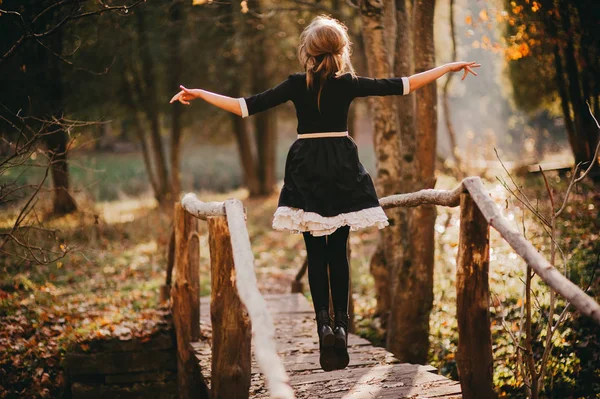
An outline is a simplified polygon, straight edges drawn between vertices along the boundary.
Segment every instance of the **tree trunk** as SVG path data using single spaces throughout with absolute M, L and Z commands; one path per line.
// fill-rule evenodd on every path
M 576 57 L 581 55 L 576 53 L 576 48 L 575 38 L 572 32 L 572 12 L 569 3 L 564 0 L 559 1 L 560 15 L 566 39 L 566 46 L 564 49 L 565 69 L 568 80 L 568 93 L 573 110 L 575 133 L 576 137 L 573 150 L 576 163 L 590 161 L 594 154 L 598 138 L 598 131 L 588 111 L 587 105 L 585 103 L 587 99 L 582 92 L 582 87 L 587 88 L 580 74 L 581 67 L 578 66 Z
M 250 198 L 260 195 L 261 191 L 260 183 L 258 178 L 255 158 L 252 151 L 252 147 L 251 136 L 246 121 L 234 114 L 232 118 L 233 129 L 237 144 L 239 157 L 243 172 L 244 183 L 248 189 Z
M 384 97 L 369 97 L 369 104 L 373 119 L 373 136 L 376 158 L 377 176 L 375 180 L 377 192 L 379 197 L 395 194 L 399 191 L 399 167 L 398 160 L 400 155 L 396 101 L 391 95 Z M 360 8 L 362 24 L 364 45 L 369 75 L 376 78 L 386 78 L 394 75 L 388 51 L 389 46 L 386 40 L 385 18 L 385 9 L 382 3 L 377 1 L 363 1 Z M 394 208 L 386 211 L 391 226 L 380 231 L 380 246 L 379 253 L 384 255 L 373 257 L 370 266 L 372 274 L 376 280 L 378 306 L 383 322 L 387 322 L 390 300 L 390 289 L 394 284 L 389 281 L 390 271 L 396 270 L 398 250 L 400 246 L 400 234 L 399 229 L 400 209 Z M 394 11 L 388 7 L 389 13 Z
M 255 125 L 258 161 L 258 172 L 261 195 L 270 195 L 275 190 L 275 163 L 276 141 L 276 121 L 275 110 L 268 110 L 255 117 L 256 121 Z
M 399 225 L 400 243 L 396 249 L 399 266 L 393 271 L 395 284 L 391 289 L 391 312 L 388 326 L 387 345 L 388 349 L 399 356 L 404 352 L 401 346 L 405 344 L 402 338 L 404 326 L 402 311 L 404 311 L 403 302 L 407 300 L 400 291 L 404 288 L 397 283 L 402 276 L 402 271 L 409 267 L 412 257 L 411 222 L 416 209 L 410 208 L 399 208 Z M 418 175 L 416 169 L 416 138 L 414 114 L 415 106 L 415 96 L 411 94 L 407 96 L 397 96 L 396 100 L 399 112 L 399 125 L 400 155 L 397 161 L 400 169 L 398 193 L 414 192 L 419 189 Z M 412 11 L 411 2 L 407 0 L 396 0 L 397 33 L 397 45 L 395 51 L 394 71 L 396 76 L 409 76 L 413 73 L 412 28 Z
M 124 70 L 122 78 L 122 92 L 121 99 L 129 110 L 134 126 L 134 131 L 140 144 L 142 151 L 142 155 L 147 175 L 156 198 L 158 198 L 158 195 L 160 188 L 158 181 L 153 171 L 148 145 L 144 131 L 133 96 L 133 90 L 129 80 L 127 70 Z M 134 73 L 132 70 L 130 76 Z
M 260 195 L 260 187 L 258 175 L 256 155 L 253 151 L 251 134 L 247 120 L 231 113 L 231 120 L 238 150 L 239 158 L 243 173 L 243 181 L 249 192 L 249 197 L 255 197 Z M 231 55 L 230 60 L 234 63 L 236 70 L 243 70 L 247 69 L 245 65 L 245 58 L 251 55 L 247 48 L 248 39 L 245 37 L 247 17 L 240 12 L 239 4 L 235 2 L 231 2 L 223 12 L 228 13 L 229 19 L 223 24 L 223 28 L 228 36 L 231 37 Z M 232 86 L 230 96 L 237 98 L 242 97 L 242 87 L 244 74 L 239 73 L 232 75 L 231 80 Z
M 276 142 L 277 138 L 276 129 L 276 109 L 270 109 L 255 115 L 255 128 L 257 155 L 258 175 L 260 191 L 260 195 L 269 195 L 274 191 L 275 185 L 275 166 Z M 257 48 L 256 52 L 259 56 L 260 62 L 256 62 L 256 71 L 254 75 L 254 93 L 261 92 L 269 88 L 272 83 L 269 78 L 271 74 L 272 58 L 273 50 L 269 39 L 264 38 L 264 32 L 258 32 L 259 37 L 257 41 Z
M 456 356 L 463 398 L 467 399 L 486 398 L 496 398 L 493 388 L 493 363 L 489 304 L 490 300 L 489 283 L 489 225 L 469 193 L 462 193 L 461 198 L 460 235 L 457 262 L 456 288 L 457 292 L 457 313 L 459 337 L 457 355 Z
M 275 177 L 276 159 L 277 125 L 275 109 L 270 109 L 254 116 L 255 138 L 257 153 L 257 173 L 259 188 L 259 195 L 264 196 L 269 195 L 274 192 L 276 179 Z M 252 84 L 252 93 L 258 93 L 269 89 L 273 84 L 271 77 L 276 70 L 276 66 L 273 55 L 275 51 L 274 35 L 267 29 L 257 27 L 265 22 L 252 16 L 248 23 L 253 29 L 254 39 L 252 43 L 254 58 L 254 78 Z M 251 9 L 255 8 L 266 9 L 266 0 L 254 0 L 247 3 Z
M 168 173 L 165 153 L 160 132 L 159 113 L 157 103 L 157 95 L 154 62 L 150 53 L 150 43 L 143 13 L 141 8 L 135 9 L 138 38 L 138 43 L 142 73 L 143 85 L 146 89 L 140 94 L 139 99 L 144 111 L 150 127 L 151 148 L 159 187 L 159 192 L 155 193 L 158 201 L 162 206 L 174 201 L 171 194 L 171 187 L 169 183 Z
M 54 133 L 45 136 L 46 145 L 49 152 L 53 154 L 50 168 L 53 182 L 53 213 L 59 215 L 68 214 L 78 209 L 75 201 L 69 192 L 69 175 L 67 159 L 67 136 L 65 131 L 62 129 Z
M 68 135 L 58 123 L 49 127 L 48 131 L 53 133 L 45 136 L 45 143 L 47 148 L 53 155 L 50 167 L 53 185 L 53 213 L 60 215 L 67 214 L 77 210 L 77 205 L 69 191 L 68 150 Z M 35 51 L 38 65 L 47 65 L 36 78 L 38 87 L 34 92 L 42 90 L 38 97 L 34 99 L 34 106 L 37 116 L 48 117 L 52 114 L 57 120 L 62 121 L 64 109 L 64 91 L 62 83 L 62 75 L 61 71 L 62 61 L 53 55 L 47 50 L 37 46 Z M 48 37 L 46 45 L 58 54 L 62 54 L 63 31 L 59 28 L 53 35 Z M 61 18 L 55 9 L 45 16 L 52 25 L 58 24 Z
M 382 327 L 384 328 L 389 327 L 389 323 L 391 323 L 391 317 L 390 313 L 391 307 L 391 285 L 389 281 L 390 273 L 387 267 L 383 246 L 383 241 L 381 235 L 375 252 L 370 261 L 370 272 L 374 280 L 374 287 L 376 303 L 374 317 L 381 317 Z M 388 330 L 388 337 L 389 335 L 389 328 Z
M 175 90 L 181 80 L 183 62 L 181 43 L 183 39 L 183 31 L 184 25 L 182 3 L 178 1 L 173 1 L 171 5 L 169 14 L 171 25 L 170 29 L 168 33 L 169 39 L 169 49 L 172 53 L 171 55 L 169 87 L 170 90 Z M 181 190 L 181 174 L 180 169 L 181 155 L 182 122 L 183 104 L 176 102 L 171 105 L 171 140 L 170 173 L 172 201 L 178 201 Z
M 409 221 L 410 256 L 404 258 L 398 273 L 398 285 L 395 290 L 393 300 L 394 328 L 398 333 L 388 336 L 388 348 L 402 361 L 422 364 L 427 362 L 429 346 L 429 317 L 433 301 L 434 228 L 436 214 L 435 205 L 423 205 L 416 208 Z M 435 181 L 434 173 L 435 169 L 437 110 L 436 85 L 434 83 L 420 89 L 416 94 L 416 183 L 415 190 L 434 187 Z M 435 66 L 433 34 L 434 0 L 420 0 L 415 3 L 414 20 L 414 40 L 415 72 L 419 73 Z

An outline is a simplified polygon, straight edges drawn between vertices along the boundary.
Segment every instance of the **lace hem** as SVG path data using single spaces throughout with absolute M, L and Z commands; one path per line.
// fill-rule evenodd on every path
M 326 217 L 314 212 L 306 212 L 302 209 L 283 206 L 277 208 L 273 218 L 272 227 L 276 230 L 289 230 L 294 233 L 301 233 L 309 230 L 313 236 L 321 236 L 331 234 L 338 228 L 345 225 L 350 226 L 350 230 L 354 231 L 374 225 L 381 229 L 389 225 L 388 219 L 381 206 L 363 209 L 355 212 L 344 213 L 331 217 Z

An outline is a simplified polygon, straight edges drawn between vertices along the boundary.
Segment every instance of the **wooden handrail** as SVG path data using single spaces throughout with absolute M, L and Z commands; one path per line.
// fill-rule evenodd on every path
M 500 214 L 496 205 L 489 197 L 480 178 L 472 177 L 463 180 L 463 184 L 469 192 L 475 202 L 490 225 L 495 228 L 514 250 L 546 283 L 571 302 L 574 307 L 600 324 L 600 305 L 592 298 L 550 264 L 520 232 L 514 230 L 507 219 Z
M 600 305 L 549 263 L 522 234 L 512 228 L 509 222 L 503 217 L 485 189 L 480 177 L 468 177 L 452 190 L 439 190 L 431 189 L 381 198 L 379 202 L 383 208 L 412 207 L 427 204 L 451 207 L 461 206 L 461 228 L 457 266 L 457 316 L 459 320 L 459 341 L 457 358 L 461 385 L 465 399 L 492 396 L 491 334 L 485 334 L 481 331 L 490 332 L 489 317 L 489 290 L 486 284 L 488 278 L 489 226 L 495 228 L 514 250 L 548 285 L 565 298 L 578 310 L 600 324 Z M 271 397 L 282 399 L 295 398 L 282 362 L 276 351 L 274 339 L 274 326 L 263 297 L 258 290 L 254 266 L 254 256 L 252 252 L 242 202 L 236 199 L 230 199 L 223 202 L 202 202 L 192 192 L 182 198 L 181 205 L 188 214 L 200 219 L 215 221 L 212 225 L 220 224 L 219 242 L 230 247 L 230 253 L 216 262 L 230 262 L 222 267 L 235 278 L 238 297 L 246 308 L 251 321 L 257 362 L 265 377 Z M 236 305 L 241 316 L 244 309 Z M 477 343 L 468 337 L 479 337 Z M 232 261 L 236 273 L 229 268 Z M 211 236 L 212 244 L 218 238 Z
M 227 224 L 221 238 L 229 238 L 229 243 L 233 258 L 235 273 L 231 273 L 235 278 L 237 294 L 247 311 L 252 325 L 253 337 L 257 362 L 265 378 L 270 397 L 281 399 L 294 399 L 294 393 L 289 383 L 289 378 L 286 372 L 281 359 L 277 353 L 274 339 L 275 331 L 271 316 L 267 308 L 264 299 L 258 289 L 256 277 L 254 270 L 254 258 L 245 221 L 244 205 L 238 199 L 230 199 L 223 202 L 202 202 L 191 192 L 182 197 L 181 205 L 187 212 L 197 218 L 205 220 L 211 220 L 225 217 Z M 215 364 L 215 357 L 226 348 L 213 349 L 213 364 Z M 211 242 L 216 241 L 218 237 L 211 237 Z M 241 372 L 251 372 L 248 364 L 248 369 Z M 225 261 L 228 255 L 218 261 Z
M 289 379 L 282 362 L 276 350 L 274 339 L 275 331 L 272 319 L 262 295 L 258 290 L 256 276 L 254 270 L 254 255 L 252 251 L 248 233 L 245 222 L 245 217 L 242 202 L 236 199 L 225 200 L 225 206 L 231 238 L 236 274 L 236 281 L 239 296 L 246 307 L 251 318 L 254 344 L 256 348 L 255 355 L 259 366 L 265 377 L 271 398 L 283 399 L 294 398 L 294 393 L 289 383 Z
M 181 204 L 186 211 L 196 217 L 202 220 L 206 220 L 207 217 L 214 216 L 225 216 L 225 210 L 223 202 L 203 202 L 197 198 L 197 196 L 193 193 L 188 193 L 183 196 L 181 200 Z
M 461 184 L 453 190 L 449 191 L 448 190 L 426 189 L 411 193 L 399 194 L 384 197 L 379 200 L 380 205 L 385 209 L 400 207 L 413 207 L 428 204 L 451 207 L 459 206 L 460 202 L 460 195 L 464 190 L 464 186 Z
M 513 229 L 508 221 L 498 211 L 495 203 L 489 198 L 489 194 L 485 189 L 480 177 L 469 177 L 464 179 L 458 187 L 453 190 L 437 190 L 429 189 L 411 193 L 388 196 L 380 199 L 381 206 L 385 208 L 404 206 L 412 207 L 425 204 L 454 207 L 460 203 L 460 193 L 467 190 L 490 225 L 499 232 L 503 239 L 508 242 L 515 251 L 540 277 L 545 282 L 571 303 L 577 310 L 590 317 L 600 324 L 600 305 L 576 285 L 569 280 L 546 260 L 523 235 Z

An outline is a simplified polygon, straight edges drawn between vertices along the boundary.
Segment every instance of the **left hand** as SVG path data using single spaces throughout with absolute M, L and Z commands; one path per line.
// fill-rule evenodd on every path
M 457 72 L 461 70 L 465 71 L 464 72 L 462 77 L 461 80 L 465 79 L 468 73 L 472 73 L 474 76 L 478 76 L 477 75 L 476 71 L 475 73 L 472 68 L 477 68 L 481 66 L 482 65 L 477 63 L 473 61 L 471 62 L 455 62 L 447 64 L 451 72 Z

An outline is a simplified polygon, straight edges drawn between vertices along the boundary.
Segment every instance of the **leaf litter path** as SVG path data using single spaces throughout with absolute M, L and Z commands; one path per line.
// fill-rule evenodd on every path
M 319 367 L 318 340 L 313 308 L 302 294 L 272 294 L 264 296 L 274 321 L 277 348 L 289 376 L 296 398 L 349 398 L 353 399 L 372 398 L 437 398 L 442 399 L 461 398 L 460 383 L 439 375 L 435 367 L 401 363 L 383 348 L 373 347 L 370 342 L 353 334 L 349 335 L 348 343 L 350 356 L 350 363 L 347 369 L 325 372 Z M 206 381 L 210 386 L 211 360 L 210 338 L 192 345 Z M 264 380 L 253 355 L 250 398 L 270 398 Z M 201 329 L 204 336 L 210 335 L 210 298 L 204 296 L 201 300 Z

